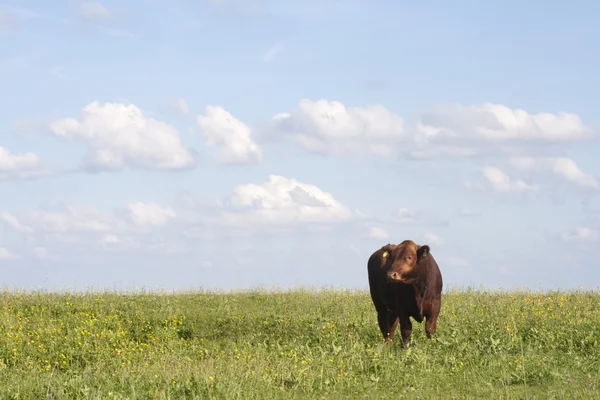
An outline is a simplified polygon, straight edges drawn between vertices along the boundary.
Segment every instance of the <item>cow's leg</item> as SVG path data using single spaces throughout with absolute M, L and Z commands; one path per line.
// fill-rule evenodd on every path
M 412 323 L 410 319 L 409 314 L 405 312 L 401 312 L 399 316 L 400 329 L 404 348 L 407 348 L 409 344 L 412 331 Z
M 389 327 L 390 327 L 389 334 L 389 338 L 390 342 L 393 341 L 393 340 L 397 326 L 399 322 L 399 317 L 397 313 L 390 311 L 388 311 Z
M 370 276 L 369 279 L 370 292 L 371 298 L 377 313 L 377 318 L 379 327 L 382 334 L 386 342 L 391 341 L 389 336 L 390 328 L 390 323 L 389 310 L 381 300 L 378 294 L 375 289 L 376 285 Z
M 394 337 L 390 335 L 390 316 L 391 312 L 387 308 L 383 307 L 381 310 L 377 310 L 378 316 L 378 323 L 385 342 L 392 342 Z
M 425 329 L 427 338 L 431 339 L 433 334 L 435 334 L 436 330 L 437 319 L 440 311 L 441 305 L 441 299 L 435 299 L 430 302 L 430 312 L 427 314 L 426 319 Z
M 419 323 L 423 322 L 424 314 L 424 300 L 417 289 L 415 287 L 415 297 L 416 311 L 416 315 L 413 315 L 413 318 Z

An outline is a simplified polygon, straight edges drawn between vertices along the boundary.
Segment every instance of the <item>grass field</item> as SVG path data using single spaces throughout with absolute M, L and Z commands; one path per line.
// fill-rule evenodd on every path
M 58 294 L 5 292 L 0 295 L 0 399 L 185 399 L 358 398 L 440 398 L 447 399 L 478 398 L 599 399 L 600 391 L 600 292 L 544 293 L 453 291 L 445 292 L 435 341 L 426 340 L 422 324 L 414 323 L 413 340 L 409 350 L 403 350 L 400 341 L 390 346 L 383 345 L 376 321 L 376 315 L 367 292 L 324 291 L 320 292 L 298 291 L 272 293 L 258 292 L 225 294 L 203 292 L 174 294 L 149 293 L 135 294 L 101 293 Z

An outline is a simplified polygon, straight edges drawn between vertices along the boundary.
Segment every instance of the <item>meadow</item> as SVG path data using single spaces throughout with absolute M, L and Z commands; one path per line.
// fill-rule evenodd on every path
M 56 294 L 41 292 L 3 292 L 0 297 L 0 399 L 270 399 L 299 398 L 322 399 L 383 399 L 400 398 L 483 399 L 555 399 L 600 398 L 600 292 L 489 292 L 464 289 L 445 291 L 436 337 L 427 341 L 422 324 L 414 323 L 411 348 L 404 350 L 399 339 L 392 345 L 383 344 L 368 291 L 303 291 L 227 293 L 196 292 L 174 293 L 148 292 L 144 293 L 90 292 Z

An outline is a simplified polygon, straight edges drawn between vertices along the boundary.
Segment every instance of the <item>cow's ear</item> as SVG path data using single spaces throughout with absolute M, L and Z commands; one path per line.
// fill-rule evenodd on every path
M 391 252 L 396 246 L 389 243 L 388 244 L 382 247 L 381 250 L 383 251 L 382 256 L 385 258 L 389 256 Z
M 417 251 L 418 260 L 419 259 L 425 258 L 429 255 L 430 249 L 431 248 L 427 245 L 421 245 Z

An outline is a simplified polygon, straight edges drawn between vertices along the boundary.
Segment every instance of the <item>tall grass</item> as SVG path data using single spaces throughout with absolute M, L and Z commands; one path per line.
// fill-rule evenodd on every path
M 404 351 L 399 340 L 391 346 L 384 345 L 377 326 L 375 312 L 367 292 L 333 291 L 312 292 L 298 290 L 279 293 L 253 292 L 232 294 L 203 292 L 174 294 L 156 293 L 127 294 L 111 293 L 23 293 L 7 292 L 0 294 L 0 399 L 178 399 L 365 398 L 446 398 L 530 398 L 549 399 L 600 398 L 600 292 L 549 293 L 457 291 L 445 292 L 435 340 L 427 341 L 422 325 L 415 323 L 411 347 Z

